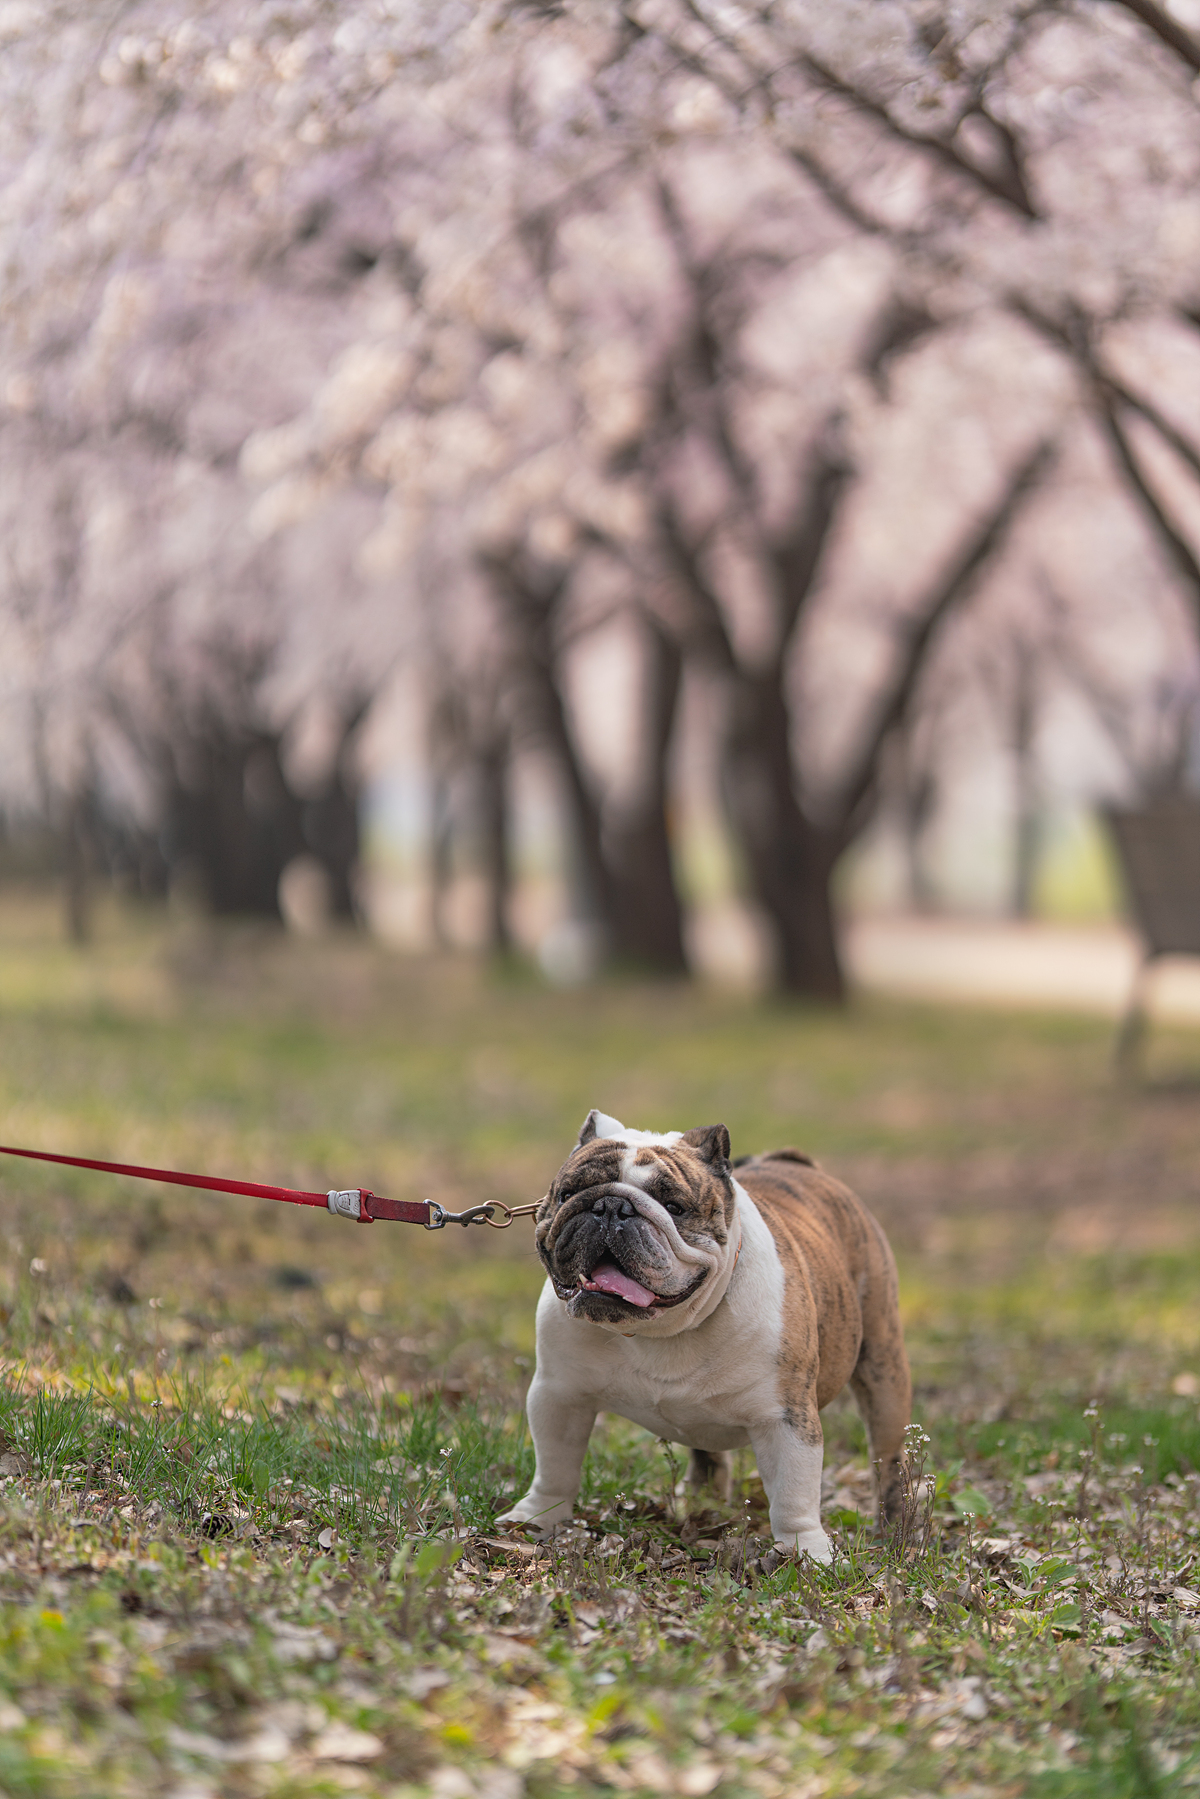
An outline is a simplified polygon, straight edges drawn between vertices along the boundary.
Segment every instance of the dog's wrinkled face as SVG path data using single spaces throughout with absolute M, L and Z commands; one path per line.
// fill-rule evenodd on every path
M 617 1121 L 593 1110 L 585 1121 L 577 1146 L 556 1176 L 537 1216 L 536 1244 L 556 1292 L 572 1316 L 632 1334 L 672 1335 L 698 1321 L 718 1300 L 736 1257 L 737 1243 L 730 1240 L 736 1205 L 729 1163 L 730 1140 L 724 1125 L 659 1136 L 625 1129 Z

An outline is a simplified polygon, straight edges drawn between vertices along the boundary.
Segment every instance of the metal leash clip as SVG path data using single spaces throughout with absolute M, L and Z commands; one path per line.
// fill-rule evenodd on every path
M 446 1211 L 437 1201 L 427 1201 L 430 1216 L 425 1228 L 429 1230 L 438 1230 L 449 1224 L 459 1224 L 466 1227 L 473 1223 L 487 1224 L 497 1229 L 506 1229 L 516 1217 L 534 1214 L 542 1204 L 541 1200 L 529 1205 L 511 1207 L 500 1201 L 486 1202 L 456 1214 Z M 491 1215 L 495 1210 L 505 1214 L 499 1222 Z
M 430 1216 L 425 1228 L 429 1230 L 439 1230 L 450 1224 L 460 1224 L 465 1227 L 476 1221 L 483 1221 L 483 1215 L 489 1211 L 489 1205 L 485 1204 L 470 1208 L 460 1213 L 449 1212 L 437 1202 L 431 1200 L 427 1202 Z
M 510 1208 L 505 1202 L 491 1202 L 487 1210 L 488 1214 L 483 1221 L 497 1229 L 507 1229 L 516 1217 L 535 1215 L 544 1201 L 540 1199 L 535 1203 Z M 493 1209 L 501 1212 L 505 1215 L 499 1221 L 490 1215 Z

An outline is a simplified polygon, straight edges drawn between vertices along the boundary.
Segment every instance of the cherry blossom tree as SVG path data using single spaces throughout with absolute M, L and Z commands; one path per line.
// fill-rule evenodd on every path
M 180 770 L 223 731 L 227 789 L 246 810 L 248 757 L 274 759 L 278 842 L 296 847 L 295 818 L 353 850 L 354 734 L 397 665 L 422 667 L 431 722 L 485 817 L 493 942 L 507 941 L 508 789 L 513 758 L 548 753 L 559 769 L 582 895 L 616 952 L 677 970 L 686 962 L 670 774 L 681 692 L 703 677 L 727 817 L 785 989 L 837 997 L 843 989 L 831 882 L 840 859 L 878 812 L 887 769 L 956 633 L 978 631 L 1036 566 L 1054 586 L 1082 639 L 1100 642 L 1123 607 L 1140 606 L 1143 671 L 1170 660 L 1200 607 L 1193 487 L 1198 460 L 1176 370 L 1194 356 L 1197 125 L 1192 34 L 1158 6 L 924 0 L 719 7 L 704 0 L 629 0 L 619 9 L 292 0 L 266 7 L 142 0 L 115 16 L 51 0 L 5 11 L 0 130 L 7 299 L 0 374 L 9 568 L 2 571 L 14 753 L 67 816 L 100 790 L 151 824 L 180 809 Z M 584 678 L 612 631 L 625 644 L 625 699 Z M 621 767 L 593 715 L 626 716 Z

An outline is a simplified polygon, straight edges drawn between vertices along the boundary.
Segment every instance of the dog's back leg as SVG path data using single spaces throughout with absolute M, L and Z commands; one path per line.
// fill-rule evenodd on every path
M 697 1493 L 709 1490 L 714 1492 L 722 1504 L 729 1504 L 732 1490 L 732 1454 L 728 1451 L 710 1451 L 692 1448 L 687 1477 L 688 1486 Z
M 885 1524 L 897 1521 L 902 1511 L 904 1434 L 911 1417 L 911 1379 L 901 1326 L 895 1265 L 883 1234 L 879 1231 L 862 1298 L 862 1345 L 850 1383 L 867 1432 L 870 1456 L 877 1480 L 879 1522 Z

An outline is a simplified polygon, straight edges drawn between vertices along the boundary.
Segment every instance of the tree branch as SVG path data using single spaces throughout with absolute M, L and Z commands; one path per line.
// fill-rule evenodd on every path
M 1025 302 L 1017 302 L 1013 310 L 1071 358 L 1090 389 L 1094 407 L 1117 464 L 1171 562 L 1189 590 L 1194 617 L 1200 629 L 1200 560 L 1170 519 L 1139 464 L 1117 409 L 1117 400 L 1142 415 L 1195 472 L 1200 473 L 1200 455 L 1150 403 L 1141 400 L 1099 367 L 1081 319 L 1063 327 Z
M 1032 201 L 1026 172 L 1027 162 L 1023 147 L 1012 128 L 994 115 L 984 103 L 977 108 L 977 114 L 987 121 L 995 135 L 999 154 L 1004 170 L 1003 180 L 1010 186 L 1014 199 L 1020 210 L 1027 210 L 1030 217 L 1038 216 Z
M 662 539 L 671 562 L 687 588 L 697 626 L 692 634 L 698 649 L 728 673 L 738 673 L 738 661 L 718 597 L 703 573 L 697 550 L 684 533 L 673 497 L 666 495 L 659 498 L 657 513 Z
M 686 226 L 670 186 L 661 178 L 657 184 L 658 199 L 666 230 L 692 294 L 695 324 L 688 343 L 700 374 L 702 396 L 708 416 L 707 436 L 718 450 L 729 475 L 746 506 L 753 510 L 758 504 L 757 473 L 738 447 L 721 391 L 720 348 L 722 335 L 711 322 L 711 271 L 696 260 L 689 241 Z M 683 358 L 675 357 L 675 367 L 679 369 Z
M 926 152 L 954 172 L 1031 220 L 1042 217 L 1029 189 L 1023 150 L 1016 134 L 977 97 L 971 112 L 988 125 L 993 133 L 998 167 L 995 173 L 954 146 L 951 140 L 914 131 L 895 120 L 884 104 L 870 97 L 808 53 L 800 52 L 786 66 L 803 69 L 811 79 L 828 92 L 836 93 L 906 146 Z M 740 111 L 751 93 L 771 89 L 779 70 L 758 66 L 741 43 L 736 42 L 690 0 L 685 0 L 685 11 L 747 71 L 747 82 L 741 87 L 707 65 L 701 56 L 670 39 L 671 47 L 687 66 L 704 76 Z M 808 148 L 783 144 L 780 149 L 806 173 L 821 193 L 856 229 L 875 234 L 896 235 L 885 222 L 864 209 Z
M 580 856 L 589 890 L 587 899 L 607 923 L 612 919 L 612 883 L 603 853 L 601 805 L 589 779 L 569 723 L 559 677 L 554 636 L 555 614 L 568 588 L 569 571 L 525 566 L 516 547 L 503 551 L 484 551 L 477 556 L 478 564 L 492 582 L 523 638 L 523 664 L 541 726 L 564 771 L 575 814 Z
M 778 599 L 779 633 L 776 654 L 777 666 L 782 666 L 838 512 L 839 502 L 853 471 L 839 440 L 837 414 L 828 419 L 818 443 L 814 472 L 793 530 L 769 550 Z
M 1117 0 L 1118 3 L 1144 23 L 1155 36 L 1178 56 L 1194 74 L 1200 73 L 1200 49 L 1190 34 L 1155 0 Z
M 784 144 L 782 148 L 785 155 L 804 171 L 822 196 L 852 225 L 867 234 L 894 238 L 898 235 L 886 222 L 863 208 L 844 185 L 838 181 L 810 151 L 799 146 Z
M 861 367 L 881 396 L 886 396 L 890 366 L 893 361 L 940 327 L 940 323 L 920 300 L 912 301 L 893 293 L 876 319 L 862 357 Z
M 1107 374 L 1100 377 L 1101 381 L 1123 405 L 1146 420 L 1196 476 L 1200 479 L 1200 451 L 1150 402 L 1138 395 L 1112 376 Z
M 1200 562 L 1191 547 L 1171 522 L 1162 504 L 1139 465 L 1113 400 L 1102 379 L 1097 379 L 1093 386 L 1099 417 L 1118 465 L 1142 507 L 1170 561 L 1189 589 L 1193 614 L 1200 629 Z
M 1025 185 L 1014 143 L 1009 132 L 1002 174 L 995 176 L 956 149 L 951 141 L 911 130 L 894 119 L 886 107 L 842 78 L 810 54 L 805 54 L 802 64 L 815 82 L 843 99 L 887 130 L 892 136 L 909 147 L 923 150 L 954 173 L 966 176 L 991 196 L 1000 200 L 1030 220 L 1041 217 Z M 979 111 L 995 129 L 1001 130 L 986 112 Z
M 1035 488 L 1052 459 L 1053 448 L 1043 440 L 1017 468 L 997 506 L 969 540 L 911 627 L 890 690 L 885 693 L 840 797 L 839 821 L 843 830 L 852 833 L 856 818 L 873 798 L 884 750 L 892 733 L 902 724 L 912 703 L 936 633 L 948 614 L 966 598 L 979 572 L 1001 546 L 1027 497 Z
M 756 67 L 743 47 L 723 32 L 690 0 L 685 0 L 685 11 L 739 62 L 748 75 L 747 83 L 739 87 L 721 72 L 713 70 L 701 57 L 680 45 L 676 39 L 664 37 L 684 65 L 710 82 L 740 114 L 751 94 L 770 90 L 777 71 Z M 842 184 L 838 183 L 810 151 L 798 146 L 782 144 L 782 152 L 807 174 L 819 191 L 856 229 L 873 234 L 896 235 L 887 224 L 861 208 Z

